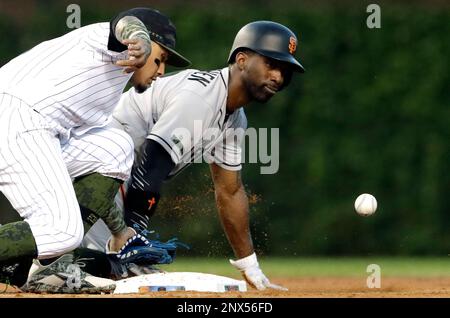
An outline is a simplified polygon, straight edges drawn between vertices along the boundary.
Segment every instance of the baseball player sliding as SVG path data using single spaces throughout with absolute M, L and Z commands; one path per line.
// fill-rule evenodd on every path
M 109 126 L 111 115 L 126 85 L 131 79 L 135 92 L 142 93 L 157 76 L 164 73 L 166 63 L 178 66 L 187 66 L 190 62 L 174 51 L 176 33 L 175 28 L 169 19 L 158 11 L 145 8 L 136 8 L 120 14 L 110 22 L 89 25 L 38 45 L 12 60 L 0 69 L 0 190 L 24 220 L 0 226 L 0 271 L 15 263 L 27 271 L 32 258 L 47 259 L 63 254 L 78 247 L 84 235 L 80 209 L 72 182 L 75 178 L 93 173 L 108 179 L 125 180 L 129 177 L 133 161 L 133 140 L 122 130 Z M 3 271 L 0 276 L 9 274 Z
M 282 288 L 270 282 L 260 268 L 253 246 L 249 225 L 249 213 L 248 200 L 241 178 L 241 145 L 247 125 L 243 107 L 253 101 L 264 103 L 288 85 L 293 72 L 304 72 L 303 66 L 294 58 L 298 40 L 293 32 L 281 24 L 268 21 L 256 21 L 245 26 L 237 33 L 228 59 L 229 67 L 207 72 L 191 69 L 157 79 L 147 91 L 141 94 L 134 88 L 123 94 L 113 116 L 113 126 L 126 131 L 133 139 L 137 155 L 126 193 L 123 198 L 124 216 L 129 229 L 138 223 L 146 229 L 149 219 L 157 208 L 163 182 L 175 175 L 202 156 L 208 160 L 215 189 L 216 202 L 222 225 L 237 259 L 230 261 L 243 275 L 249 284 L 257 289 Z M 84 246 L 102 248 L 107 245 L 107 252 L 125 263 L 130 256 L 135 259 L 133 248 L 143 244 L 136 234 L 118 241 L 115 237 L 107 241 L 110 235 L 107 228 L 99 222 L 87 235 Z M 138 254 L 143 251 L 136 248 Z

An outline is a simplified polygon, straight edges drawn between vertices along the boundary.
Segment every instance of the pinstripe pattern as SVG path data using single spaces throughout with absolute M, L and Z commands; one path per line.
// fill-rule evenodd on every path
M 0 69 L 0 90 L 20 98 L 44 116 L 57 124 L 58 133 L 68 139 L 72 128 L 80 135 L 92 127 L 100 127 L 107 124 L 111 114 L 119 99 L 122 92 L 130 78 L 132 74 L 125 74 L 122 67 L 116 66 L 111 62 L 126 58 L 126 52 L 118 53 L 107 50 L 107 45 L 109 34 L 109 23 L 98 23 L 78 29 L 58 38 L 44 42 L 40 44 L 11 61 Z
M 76 136 L 72 137 L 62 148 L 62 156 L 71 177 L 75 178 L 79 176 L 85 175 L 94 171 L 110 177 L 125 180 L 129 178 L 134 158 L 134 147 L 133 142 L 130 136 L 122 130 L 107 126 L 108 127 L 96 128 L 91 130 L 80 137 Z
M 10 95 L 0 94 L 2 113 L 0 117 L 0 142 L 2 146 L 0 150 L 0 189 L 23 218 L 29 223 L 36 241 L 40 258 L 49 257 L 63 253 L 76 247 L 82 239 L 83 229 L 79 208 L 71 182 L 71 179 L 63 162 L 59 142 L 53 130 L 42 117 L 19 99 Z
M 81 28 L 55 39 L 44 42 L 12 60 L 0 69 L 0 189 L 23 218 L 29 223 L 37 245 L 39 258 L 52 257 L 74 249 L 80 244 L 83 234 L 81 215 L 72 184 L 72 178 L 94 172 L 125 180 L 129 176 L 133 160 L 133 142 L 126 133 L 108 126 L 112 112 L 132 74 L 123 74 L 123 69 L 112 62 L 126 58 L 126 52 L 113 52 L 108 50 L 109 23 L 98 23 Z

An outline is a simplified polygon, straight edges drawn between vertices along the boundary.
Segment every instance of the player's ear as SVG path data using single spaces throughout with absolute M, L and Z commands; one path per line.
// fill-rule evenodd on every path
M 236 64 L 240 70 L 243 70 L 245 68 L 245 64 L 248 58 L 248 56 L 245 52 L 241 51 L 236 54 L 235 60 Z

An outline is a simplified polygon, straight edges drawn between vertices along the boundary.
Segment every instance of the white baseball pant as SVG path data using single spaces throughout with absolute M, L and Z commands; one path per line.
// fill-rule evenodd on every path
M 4 93 L 0 93 L 0 189 L 15 209 L 29 224 L 36 242 L 39 259 L 54 257 L 75 249 L 81 243 L 84 233 L 80 210 L 72 184 L 73 178 L 95 172 L 124 180 L 130 175 L 133 159 L 133 141 L 124 131 L 110 127 L 95 128 L 80 136 L 73 136 L 61 146 L 55 124 L 47 120 L 18 98 Z

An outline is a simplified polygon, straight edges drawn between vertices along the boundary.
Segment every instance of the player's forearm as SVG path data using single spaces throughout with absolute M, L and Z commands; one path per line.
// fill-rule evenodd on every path
M 140 159 L 140 163 L 134 166 L 124 204 L 125 210 L 125 220 L 128 226 L 133 227 L 134 224 L 140 224 L 147 228 L 148 221 L 155 211 L 159 201 L 162 184 L 176 164 L 172 161 L 171 156 L 160 144 L 153 140 L 147 139 L 144 144 Z
M 115 28 L 114 32 L 116 37 L 118 41 L 123 42 L 124 40 L 140 38 L 146 42 L 150 45 L 151 41 L 146 26 L 137 18 L 133 16 L 125 16 L 118 21 Z
M 237 258 L 242 258 L 251 255 L 254 251 L 249 225 L 249 214 L 248 199 L 243 187 L 241 187 L 234 193 L 227 193 L 223 191 L 216 191 L 216 201 L 221 222 L 226 235 L 231 246 Z

